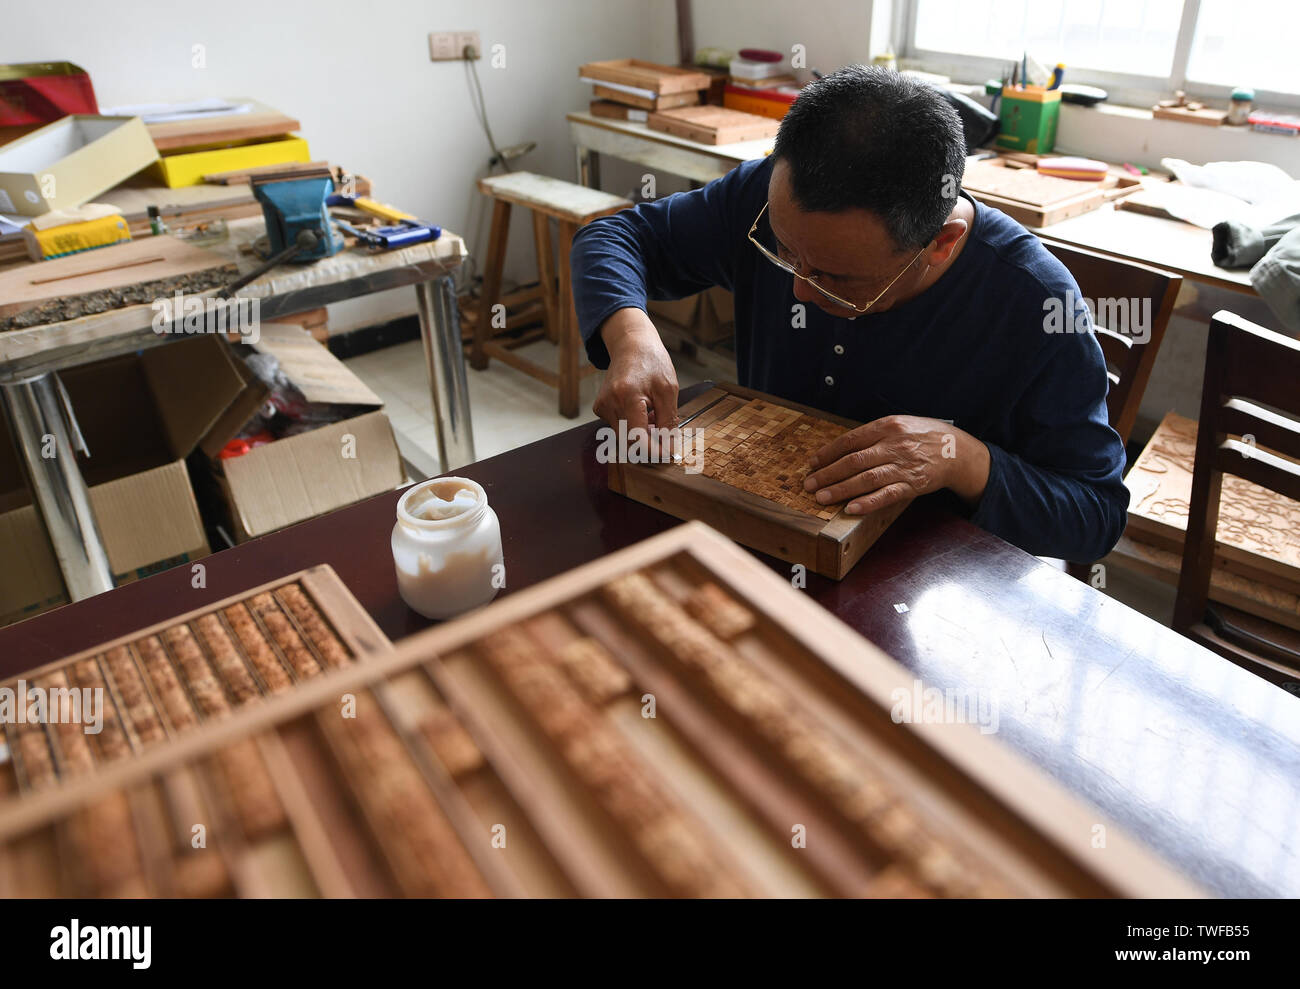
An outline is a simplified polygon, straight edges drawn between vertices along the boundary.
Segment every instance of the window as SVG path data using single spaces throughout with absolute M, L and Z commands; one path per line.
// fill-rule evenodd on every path
M 1300 37 L 1300 3 L 1279 3 L 1274 0 L 1201 0 L 1187 71 L 1188 81 L 1278 92 L 1292 92 L 1300 89 L 1300 60 L 1295 49 Z
M 1027 52 L 1048 68 L 1063 61 L 1069 81 L 1094 82 L 1109 88 L 1115 101 L 1145 104 L 1181 88 L 1201 98 L 1225 99 L 1232 88 L 1243 85 L 1255 89 L 1261 100 L 1292 106 L 1300 105 L 1300 74 L 1293 49 L 1300 34 L 1300 3 L 1271 0 L 896 0 L 903 54 L 969 81 L 1002 75 Z
M 1166 77 L 1172 68 L 1182 9 L 1181 0 L 1064 0 L 917 0 L 915 43 L 917 49 L 982 55 L 1008 62 L 1018 60 L 1026 50 L 1048 66 L 1056 63 L 1124 73 Z

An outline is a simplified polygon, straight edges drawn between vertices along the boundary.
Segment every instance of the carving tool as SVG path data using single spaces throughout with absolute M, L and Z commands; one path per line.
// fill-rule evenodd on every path
M 424 224 L 415 220 L 404 220 L 397 225 L 373 228 L 360 228 L 337 218 L 334 222 L 345 232 L 357 238 L 358 242 L 375 249 L 387 250 L 438 239 L 442 234 L 441 228 L 435 225 Z

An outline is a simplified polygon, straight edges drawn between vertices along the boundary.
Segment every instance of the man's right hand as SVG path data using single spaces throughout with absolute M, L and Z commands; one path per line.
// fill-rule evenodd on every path
M 615 428 L 620 420 L 626 420 L 629 431 L 634 427 L 646 428 L 652 425 L 670 429 L 677 421 L 678 382 L 672 362 L 655 326 L 641 308 L 629 307 L 617 311 L 606 320 L 599 331 L 612 358 L 592 410 Z

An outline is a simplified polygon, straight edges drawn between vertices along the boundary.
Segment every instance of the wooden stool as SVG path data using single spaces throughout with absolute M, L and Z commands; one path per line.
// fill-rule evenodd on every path
M 559 391 L 559 413 L 572 419 L 578 415 L 580 379 L 597 369 L 589 365 L 580 370 L 581 342 L 573 299 L 569 255 L 577 229 L 588 222 L 631 206 L 630 200 L 561 180 L 524 171 L 480 179 L 479 190 L 495 200 L 479 312 L 474 327 L 469 363 L 476 369 L 486 369 L 492 356 Z M 559 374 L 554 373 L 491 339 L 493 307 L 503 303 L 500 293 L 512 204 L 531 210 L 547 337 L 559 345 Z M 551 248 L 549 219 L 559 221 L 558 265 Z

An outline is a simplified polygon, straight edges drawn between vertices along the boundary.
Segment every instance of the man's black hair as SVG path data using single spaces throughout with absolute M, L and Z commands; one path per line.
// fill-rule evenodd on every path
M 817 212 L 861 208 L 880 216 L 900 250 L 918 250 L 936 236 L 952 210 L 964 169 L 966 149 L 961 119 L 940 93 L 929 85 L 884 68 L 851 64 L 805 86 L 781 123 L 773 157 L 787 162 L 795 200 L 802 210 Z

